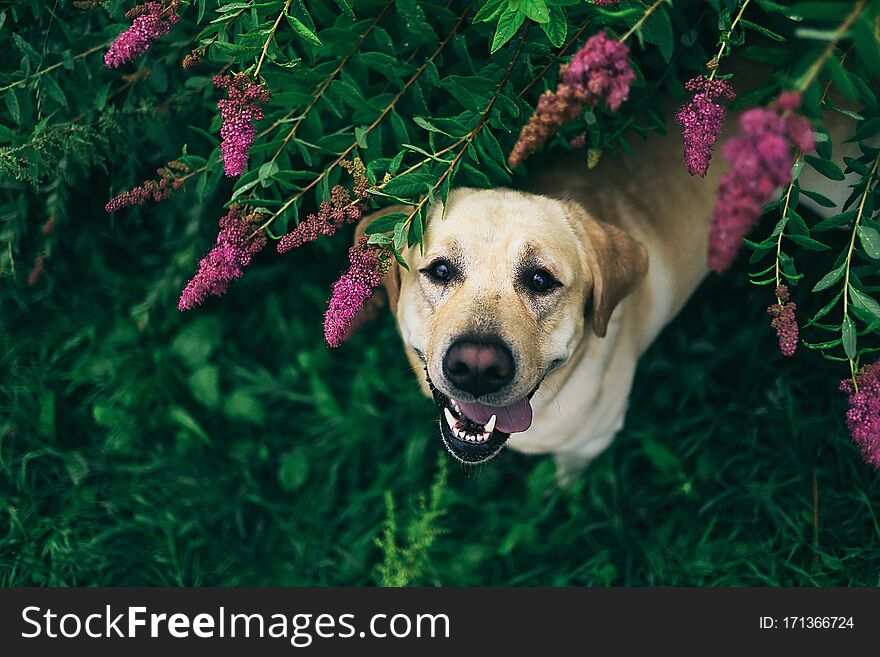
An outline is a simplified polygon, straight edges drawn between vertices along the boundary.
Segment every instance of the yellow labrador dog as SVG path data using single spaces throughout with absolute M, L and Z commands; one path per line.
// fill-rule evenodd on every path
M 464 463 L 479 463 L 494 457 L 505 446 L 531 454 L 554 453 L 561 481 L 568 480 L 609 445 L 623 424 L 638 358 L 680 309 L 707 272 L 707 238 L 718 179 L 724 170 L 723 158 L 717 154 L 706 178 L 691 177 L 681 161 L 681 136 L 675 129 L 639 143 L 633 156 L 610 155 L 589 171 L 581 158 L 567 160 L 535 177 L 527 191 L 460 189 L 451 191 L 445 208 L 434 205 L 427 222 L 424 253 L 416 246 L 403 253 L 410 269 L 394 268 L 384 280 L 407 355 L 425 391 L 438 406 L 441 437 L 450 454 Z M 367 217 L 360 227 L 380 215 L 403 208 L 392 207 Z

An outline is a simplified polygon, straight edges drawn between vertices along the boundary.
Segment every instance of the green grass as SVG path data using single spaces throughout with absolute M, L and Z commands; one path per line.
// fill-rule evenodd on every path
M 366 585 L 384 582 L 441 585 L 880 585 L 880 477 L 861 461 L 843 426 L 846 398 L 835 389 L 843 369 L 803 349 L 791 360 L 779 356 L 765 312 L 770 288 L 749 288 L 742 261 L 726 278 L 711 277 L 641 362 L 625 430 L 570 491 L 555 488 L 553 460 L 506 453 L 486 466 L 465 469 L 450 461 L 437 487 L 438 457 L 445 463 L 432 404 L 422 398 L 408 369 L 390 317 L 384 316 L 339 350 L 326 350 L 321 340 L 321 316 L 328 286 L 343 264 L 345 235 L 281 258 L 264 253 L 228 295 L 184 316 L 176 312 L 176 294 L 212 237 L 208 211 L 174 200 L 159 209 L 119 216 L 114 226 L 85 193 L 61 227 L 45 278 L 34 289 L 25 286 L 26 266 L 0 284 L 0 584 L 9 585 Z M 813 477 L 819 497 L 819 528 L 814 530 Z M 174 256 L 179 243 L 191 243 L 190 252 Z M 390 496 L 396 511 L 389 522 L 386 503 Z

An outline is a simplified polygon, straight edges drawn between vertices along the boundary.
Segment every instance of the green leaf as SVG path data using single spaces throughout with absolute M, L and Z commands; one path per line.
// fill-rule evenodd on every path
M 550 16 L 548 8 L 544 0 L 520 0 L 520 6 L 528 18 L 530 18 L 536 22 L 541 24 L 546 23 L 550 20 Z
M 567 36 L 568 28 L 568 23 L 566 15 L 563 9 L 559 6 L 551 5 L 549 8 L 550 19 L 547 23 L 543 23 L 541 26 L 548 39 L 553 46 L 558 48 L 564 45 Z
M 349 0 L 334 0 L 338 7 L 342 10 L 344 14 L 348 15 L 352 20 L 356 20 L 356 15 L 354 14 L 352 6 Z
M 838 214 L 821 221 L 812 227 L 812 231 L 813 233 L 826 231 L 849 223 L 853 220 L 857 213 L 856 210 L 848 210 L 848 211 Z
M 801 194 L 808 197 L 819 205 L 824 207 L 831 208 L 835 207 L 836 203 L 827 197 L 817 192 L 805 189 L 801 189 Z
M 387 245 L 391 243 L 391 238 L 383 233 L 376 233 L 369 236 L 368 240 L 368 244 L 374 245 L 378 245 L 382 246 Z
M 17 124 L 21 122 L 21 114 L 19 102 L 14 89 L 10 89 L 5 92 L 4 98 L 6 105 L 12 119 Z
M 794 234 L 787 234 L 786 237 L 791 240 L 809 250 L 822 251 L 830 249 L 828 245 L 806 236 Z
M 665 62 L 670 63 L 675 45 L 673 27 L 668 13 L 665 8 L 660 7 L 650 15 L 640 29 L 640 35 L 646 42 L 657 45 Z
M 40 80 L 42 88 L 45 90 L 48 95 L 61 105 L 66 107 L 67 103 L 66 96 L 58 84 L 52 76 L 44 75 Z
M 294 16 L 286 14 L 287 19 L 294 32 L 309 43 L 317 47 L 323 46 L 323 44 L 316 34 L 300 20 Z
M 868 295 L 858 290 L 850 284 L 849 289 L 851 298 L 854 306 L 860 309 L 876 320 L 880 320 L 880 304 Z
M 474 23 L 489 22 L 495 19 L 508 4 L 508 0 L 487 0 L 475 15 L 473 21 Z
M 271 161 L 263 164 L 258 171 L 258 181 L 263 187 L 267 187 L 272 184 L 271 178 L 275 173 L 279 171 L 279 167 L 275 161 Z
M 401 254 L 399 250 L 391 248 L 391 251 L 396 260 L 405 270 L 409 271 L 409 268 L 405 260 Z
M 11 34 L 16 46 L 22 53 L 26 57 L 29 62 L 36 65 L 40 60 L 40 56 L 34 48 L 19 35 L 13 31 Z
M 279 463 L 278 478 L 280 484 L 287 492 L 292 492 L 300 488 L 307 481 L 310 470 L 310 465 L 307 450 L 301 447 L 297 447 L 281 456 Z
M 849 316 L 846 316 L 843 321 L 841 329 L 842 337 L 842 343 L 844 351 L 848 358 L 854 361 L 856 354 L 856 331 L 855 326 L 852 320 Z
M 196 186 L 196 197 L 198 202 L 201 203 L 205 200 L 208 179 L 208 175 L 207 171 L 201 174 L 198 179 Z
M 863 12 L 859 18 L 852 27 L 850 32 L 856 51 L 872 76 L 880 76 L 880 46 L 871 17 L 872 12 Z
M 252 4 L 248 2 L 232 2 L 234 3 L 223 4 L 217 9 L 217 13 L 227 13 L 240 10 L 249 8 Z
M 399 222 L 394 227 L 392 246 L 393 246 L 394 250 L 399 252 L 406 248 L 406 229 L 407 227 L 405 222 Z
M 744 27 L 754 30 L 776 41 L 785 41 L 785 37 L 767 28 L 746 19 L 741 19 L 740 24 Z
M 507 7 L 500 16 L 493 39 L 490 52 L 494 53 L 498 50 L 511 39 L 520 27 L 525 19 L 525 13 L 520 9 L 513 10 Z
M 189 378 L 189 387 L 194 397 L 202 404 L 209 408 L 214 408 L 219 404 L 220 400 L 219 375 L 219 368 L 213 364 L 205 364 L 197 369 Z
M 859 226 L 858 231 L 860 240 L 866 254 L 871 258 L 876 260 L 880 258 L 880 232 L 873 228 L 865 226 Z
M 845 262 L 837 268 L 824 275 L 816 284 L 812 289 L 812 292 L 818 292 L 828 288 L 839 280 L 843 276 L 846 266 Z
M 190 435 L 204 444 L 209 445 L 213 444 L 210 437 L 188 411 L 179 406 L 173 406 L 169 412 L 169 419 L 175 424 L 182 428 Z
M 203 18 L 205 13 L 206 7 L 206 0 L 198 0 L 198 5 L 197 24 L 201 24 Z
M 845 175 L 838 165 L 832 161 L 809 155 L 805 155 L 804 158 L 817 172 L 829 179 L 840 181 L 845 179 Z
M 381 216 L 370 222 L 365 229 L 365 234 L 370 235 L 387 232 L 393 230 L 398 223 L 403 223 L 408 215 L 403 212 L 394 212 Z
M 233 419 L 244 421 L 257 425 L 262 424 L 264 419 L 264 411 L 263 407 L 254 395 L 244 390 L 236 390 L 225 399 L 223 405 L 223 409 L 227 416 Z

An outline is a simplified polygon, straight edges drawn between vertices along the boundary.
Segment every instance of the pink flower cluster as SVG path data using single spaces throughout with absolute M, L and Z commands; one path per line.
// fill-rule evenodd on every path
M 709 266 L 718 273 L 725 271 L 735 258 L 741 246 L 743 238 L 760 215 L 764 204 L 769 201 L 776 188 L 789 182 L 793 163 L 792 145 L 800 151 L 813 150 L 814 139 L 809 120 L 792 113 L 801 100 L 798 94 L 784 93 L 768 108 L 753 108 L 743 113 L 739 120 L 740 134 L 726 142 L 723 149 L 724 157 L 731 162 L 731 169 L 722 176 L 712 216 L 708 256 Z
M 109 68 L 117 68 L 123 64 L 132 61 L 150 49 L 154 41 L 168 33 L 173 25 L 179 21 L 179 17 L 175 12 L 180 5 L 180 0 L 164 0 L 160 2 L 151 1 L 141 4 L 128 11 L 125 15 L 132 23 L 130 28 L 119 34 L 110 46 L 104 56 L 105 66 Z
M 248 152 L 253 143 L 256 133 L 253 122 L 263 119 L 264 114 L 260 106 L 268 102 L 270 95 L 268 90 L 264 85 L 256 83 L 247 73 L 237 73 L 230 75 L 214 75 L 213 82 L 216 87 L 227 89 L 227 98 L 218 101 L 222 122 L 220 132 L 222 140 L 221 147 L 221 155 L 226 175 L 232 177 L 240 176 L 246 170 L 249 158 Z
M 156 170 L 159 176 L 159 180 L 149 180 L 127 191 L 123 192 L 112 199 L 105 206 L 105 211 L 111 213 L 135 205 L 143 205 L 148 201 L 159 202 L 170 198 L 173 192 L 181 187 L 184 181 L 183 177 L 190 172 L 189 167 L 177 161 L 173 161 Z
M 795 352 L 798 344 L 799 332 L 796 316 L 797 305 L 789 299 L 789 292 L 787 286 L 779 285 L 776 289 L 777 302 L 768 307 L 767 312 L 773 318 L 770 323 L 772 328 L 776 330 L 780 350 L 784 356 L 792 356 Z
M 689 102 L 678 109 L 675 118 L 682 128 L 684 144 L 684 160 L 691 175 L 705 176 L 709 166 L 712 154 L 712 148 L 722 128 L 723 120 L 727 111 L 717 100 L 731 101 L 736 97 L 727 80 L 709 80 L 701 76 L 689 80 L 684 87 L 693 94 Z
M 368 244 L 366 238 L 363 238 L 349 250 L 350 269 L 332 285 L 332 292 L 324 320 L 324 333 L 327 344 L 332 348 L 339 347 L 348 336 L 356 317 L 368 299 L 372 297 L 373 291 L 380 283 L 388 262 L 387 256 L 383 257 L 379 249 Z
M 546 91 L 540 98 L 533 115 L 522 129 L 519 138 L 509 154 L 508 162 L 511 167 L 515 167 L 544 145 L 563 125 L 577 117 L 584 105 L 594 106 L 603 101 L 612 111 L 616 111 L 627 98 L 635 76 L 628 59 L 629 47 L 607 36 L 603 31 L 588 39 L 585 45 L 574 55 L 569 63 L 560 68 L 561 80 L 555 92 Z
M 200 261 L 197 273 L 188 283 L 182 292 L 178 306 L 181 311 L 191 309 L 199 305 L 210 295 L 220 296 L 226 292 L 231 282 L 241 277 L 243 273 L 243 268 L 250 264 L 253 255 L 260 251 L 265 244 L 266 240 L 264 232 L 260 230 L 254 234 L 254 228 L 249 216 L 243 215 L 238 207 L 232 206 L 229 211 L 219 222 L 220 228 L 215 245 L 209 253 Z
M 331 236 L 345 223 L 353 223 L 360 218 L 369 198 L 369 184 L 362 161 L 358 158 L 352 162 L 344 161 L 340 163 L 353 177 L 354 183 L 351 192 L 341 185 L 332 187 L 330 200 L 322 202 L 317 213 L 311 213 L 293 229 L 281 238 L 276 249 L 281 254 L 309 242 L 315 241 L 320 235 Z
M 629 49 L 627 45 L 609 37 L 603 32 L 599 32 L 588 40 L 582 48 L 575 53 L 569 63 L 560 69 L 562 81 L 586 92 L 591 96 L 591 105 L 604 101 L 611 111 L 617 111 L 622 103 L 627 99 L 635 74 L 629 62 Z
M 855 376 L 858 392 L 850 379 L 844 379 L 840 384 L 839 390 L 849 395 L 849 408 L 846 414 L 846 422 L 853 440 L 860 449 L 866 462 L 880 470 L 880 362 L 863 366 Z

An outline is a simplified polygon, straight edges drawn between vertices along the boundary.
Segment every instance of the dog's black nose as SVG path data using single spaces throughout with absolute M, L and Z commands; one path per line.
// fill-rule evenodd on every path
M 514 365 L 512 354 L 508 348 L 498 343 L 492 343 L 469 341 L 458 341 L 451 345 L 443 359 L 443 371 L 448 380 L 461 389 L 477 397 L 494 392 L 504 387 L 513 379 Z

